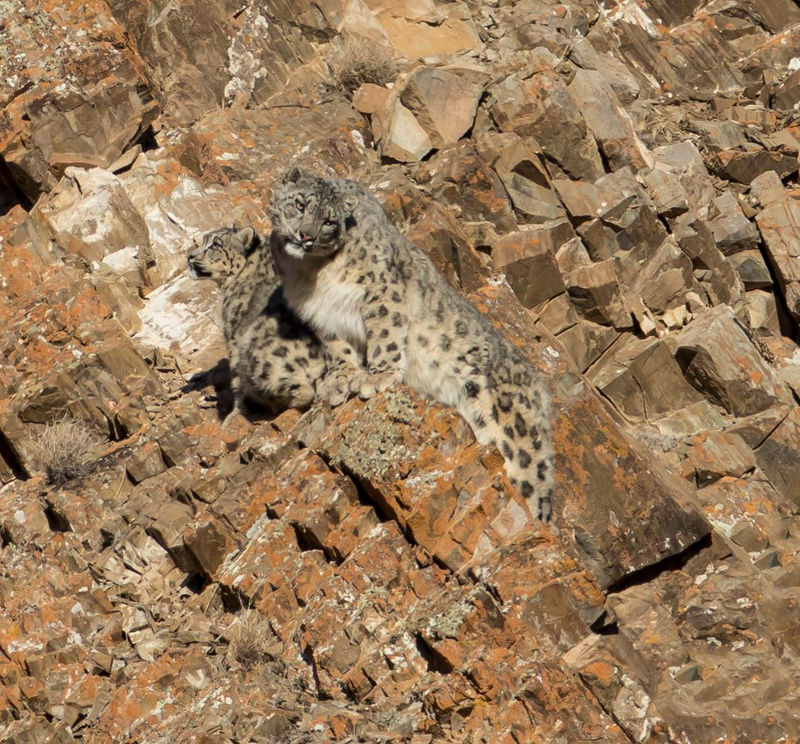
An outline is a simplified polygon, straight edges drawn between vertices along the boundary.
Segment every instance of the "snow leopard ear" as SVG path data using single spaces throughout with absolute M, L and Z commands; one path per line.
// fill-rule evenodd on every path
M 251 227 L 245 227 L 236 230 L 233 237 L 238 246 L 239 252 L 246 253 L 253 243 L 256 237 L 255 230 Z
M 359 201 L 358 197 L 355 195 L 348 195 L 343 197 L 342 202 L 342 206 L 344 213 L 348 216 L 352 215 L 358 205 Z
M 292 183 L 297 183 L 300 179 L 302 175 L 302 170 L 297 166 L 293 166 L 284 176 L 282 180 L 283 184 Z

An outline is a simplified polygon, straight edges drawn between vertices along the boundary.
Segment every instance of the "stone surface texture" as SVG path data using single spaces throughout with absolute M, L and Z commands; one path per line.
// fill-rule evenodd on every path
M 188 742 L 558 744 L 601 742 L 765 744 L 800 741 L 800 185 L 799 180 L 800 8 L 791 0 L 345 1 L 0 1 L 0 742 Z M 367 184 L 393 221 L 544 375 L 552 395 L 556 482 L 554 522 L 540 525 L 505 477 L 500 452 L 479 444 L 458 414 L 398 384 L 371 400 L 225 419 L 232 402 L 215 289 L 185 276 L 185 254 L 197 233 L 236 222 L 270 230 L 266 206 L 276 179 L 294 163 Z M 89 466 L 79 478 L 48 480 L 41 436 L 65 418 L 88 431 Z

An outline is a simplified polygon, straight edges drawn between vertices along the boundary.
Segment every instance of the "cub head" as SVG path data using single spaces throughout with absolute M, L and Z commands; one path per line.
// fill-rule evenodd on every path
M 283 178 L 281 184 L 274 189 L 270 204 L 270 214 L 274 231 L 281 237 L 286 253 L 295 258 L 310 256 L 323 257 L 333 255 L 339 248 L 347 229 L 347 224 L 358 204 L 358 196 L 338 194 L 328 181 L 298 167 L 293 167 Z
M 189 276 L 196 279 L 210 279 L 222 284 L 229 277 L 239 272 L 246 262 L 249 254 L 257 242 L 257 236 L 252 227 L 239 228 L 232 226 L 208 232 L 194 239 L 195 247 L 187 256 Z

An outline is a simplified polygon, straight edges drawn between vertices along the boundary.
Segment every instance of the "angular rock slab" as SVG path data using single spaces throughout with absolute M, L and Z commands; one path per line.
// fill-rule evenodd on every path
M 728 306 L 718 305 L 693 320 L 677 338 L 675 356 L 690 384 L 711 400 L 735 415 L 744 416 L 759 412 L 776 403 L 781 391 L 775 373 L 765 362 L 736 319 Z
M 572 532 L 580 557 L 603 588 L 608 588 L 626 576 L 682 552 L 709 534 L 711 528 L 694 509 L 684 509 L 677 501 L 684 493 L 676 481 L 652 468 L 651 463 L 633 448 L 618 426 L 595 397 L 587 395 L 564 404 L 552 421 L 557 480 L 556 499 L 562 529 Z
M 710 527 L 693 508 L 683 508 L 688 486 L 678 478 L 661 472 L 634 447 L 617 422 L 583 380 L 573 373 L 558 341 L 541 338 L 536 343 L 529 316 L 521 311 L 518 303 L 509 290 L 501 287 L 487 287 L 471 298 L 529 358 L 534 365 L 545 373 L 554 397 L 553 423 L 556 481 L 554 500 L 557 527 L 562 531 L 561 541 L 574 543 L 581 560 L 603 589 L 628 575 L 683 551 L 708 535 Z
M 7 174 L 18 189 L 31 201 L 54 186 L 68 165 L 110 166 L 156 118 L 159 108 L 142 60 L 128 43 L 125 31 L 115 20 L 106 4 L 93 0 L 79 4 L 55 4 L 46 8 L 28 0 L 14 0 L 3 7 L 3 44 L 0 74 L 0 97 L 4 104 L 0 119 L 0 156 L 8 166 Z
M 400 94 L 400 100 L 415 116 L 430 138 L 433 147 L 439 148 L 456 142 L 472 127 L 487 75 L 471 69 L 439 69 L 423 67 L 413 73 Z
M 788 310 L 796 322 L 800 322 L 800 203 L 787 195 L 783 199 L 772 202 L 756 216 L 756 221 L 765 243 L 768 254 L 784 294 Z

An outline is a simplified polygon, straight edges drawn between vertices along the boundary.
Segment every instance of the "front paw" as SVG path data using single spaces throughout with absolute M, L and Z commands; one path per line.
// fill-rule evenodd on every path
M 337 407 L 347 401 L 351 394 L 351 376 L 344 372 L 338 372 L 327 375 L 317 386 L 317 398 L 328 402 L 331 407 Z
M 375 396 L 376 394 L 385 390 L 400 380 L 396 374 L 389 372 L 381 372 L 383 373 L 365 375 L 359 380 L 354 379 L 358 386 L 355 390 L 361 399 L 367 400 Z M 355 388 L 351 383 L 351 389 Z

